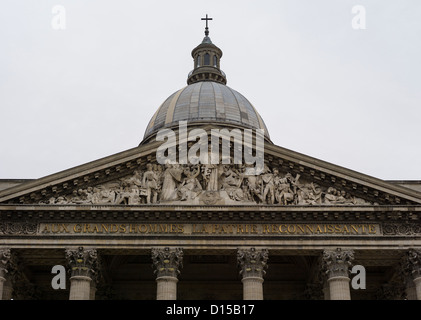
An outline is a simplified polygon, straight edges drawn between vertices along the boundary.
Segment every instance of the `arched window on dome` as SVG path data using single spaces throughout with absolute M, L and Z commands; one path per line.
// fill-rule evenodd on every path
M 210 65 L 210 57 L 209 53 L 206 53 L 204 57 L 204 65 Z
M 213 66 L 216 67 L 217 67 L 217 57 L 215 54 L 213 57 Z
M 201 57 L 199 54 L 197 57 L 197 67 L 200 67 L 201 65 Z

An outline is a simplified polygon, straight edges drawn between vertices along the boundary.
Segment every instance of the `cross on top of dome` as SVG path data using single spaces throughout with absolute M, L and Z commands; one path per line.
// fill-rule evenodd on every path
M 205 35 L 207 38 L 209 34 L 208 21 L 213 20 L 213 18 L 208 18 L 208 14 L 206 14 L 206 18 L 201 18 L 201 20 L 205 20 L 206 22 Z

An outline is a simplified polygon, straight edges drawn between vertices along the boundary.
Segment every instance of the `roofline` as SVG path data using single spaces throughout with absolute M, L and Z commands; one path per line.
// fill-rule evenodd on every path
M 157 144 L 162 142 L 158 142 L 137 147 L 108 156 L 71 168 L 37 179 L 28 181 L 28 182 L 0 191 L 0 203 L 19 196 L 41 189 L 51 186 L 53 182 L 57 184 L 82 176 L 87 175 L 93 172 L 115 165 L 117 165 L 122 162 L 133 160 L 146 155 L 153 151 Z
M 391 190 L 403 195 L 397 195 L 401 197 L 410 196 L 410 200 L 421 203 L 421 192 L 416 191 L 372 176 L 365 174 L 322 160 L 306 155 L 275 145 L 269 145 L 269 144 L 265 146 L 265 155 L 270 154 L 274 156 L 281 156 L 287 159 L 317 170 L 324 169 L 325 172 L 349 180 L 354 180 L 353 182 L 360 184 L 365 184 L 375 189 L 390 193 Z

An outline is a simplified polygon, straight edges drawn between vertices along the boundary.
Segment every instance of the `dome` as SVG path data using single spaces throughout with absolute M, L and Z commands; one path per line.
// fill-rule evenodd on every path
M 209 123 L 222 126 L 235 127 L 250 129 L 264 129 L 264 134 L 266 139 L 270 140 L 268 131 L 262 119 L 251 103 L 242 95 L 224 84 L 212 81 L 200 81 L 189 85 L 169 96 L 159 108 L 150 121 L 145 132 L 144 142 L 162 128 L 178 127 L 180 121 L 188 121 L 188 125 Z
M 244 96 L 226 85 L 227 79 L 225 74 L 220 67 L 220 61 L 223 55 L 222 50 L 213 44 L 209 36 L 209 30 L 206 23 L 205 37 L 201 43 L 192 50 L 191 54 L 195 68 L 188 74 L 187 86 L 168 97 L 155 113 L 147 126 L 142 144 L 149 142 L 160 129 L 167 128 L 179 128 L 179 121 L 187 121 L 188 126 L 198 126 L 210 124 L 224 128 L 263 129 L 266 140 L 270 142 L 269 133 L 262 119 L 253 106 Z M 206 22 L 213 19 L 206 17 Z

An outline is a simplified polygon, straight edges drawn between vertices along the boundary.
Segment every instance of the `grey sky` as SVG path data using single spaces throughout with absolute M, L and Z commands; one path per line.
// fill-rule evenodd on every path
M 350 0 L 230 1 L 155 1 L 57 0 L 53 1 L 3 0 L 0 4 L 0 178 L 38 178 L 135 147 L 140 143 L 147 125 L 154 112 L 169 95 L 185 86 L 188 72 L 194 67 L 190 51 L 203 40 L 204 23 L 199 19 L 207 14 L 214 19 L 210 24 L 210 38 L 224 53 L 220 66 L 227 75 L 228 86 L 240 92 L 252 102 L 266 123 L 273 142 L 277 145 L 382 179 L 421 180 L 421 1 Z M 351 25 L 354 5 L 363 5 L 366 9 L 366 30 L 354 30 Z M 54 30 L 51 25 L 54 5 L 62 5 L 66 10 L 66 30 Z

